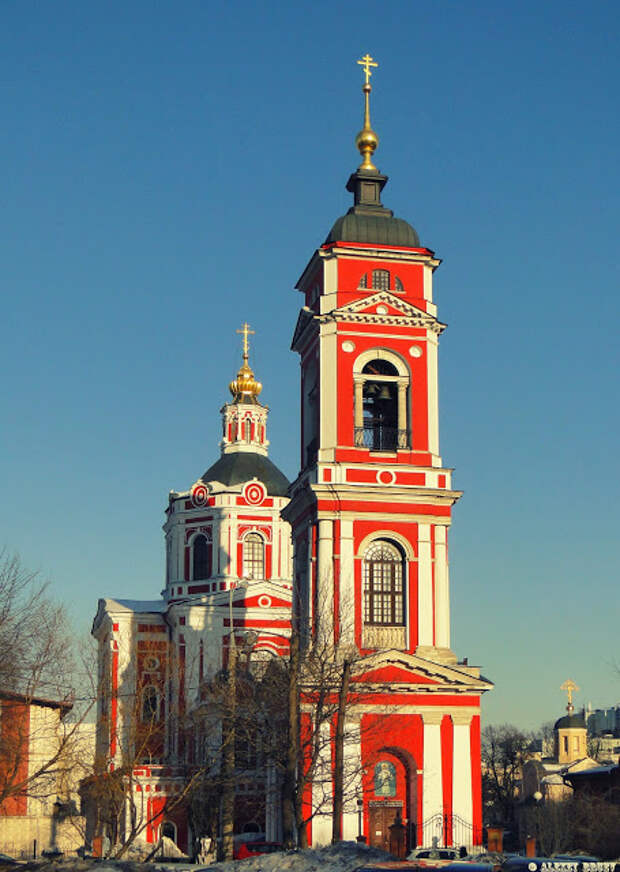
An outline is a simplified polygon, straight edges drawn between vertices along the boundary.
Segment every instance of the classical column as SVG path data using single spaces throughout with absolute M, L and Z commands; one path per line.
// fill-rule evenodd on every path
M 354 425 L 356 429 L 363 427 L 363 380 L 356 380 L 354 384 Z
M 398 448 L 411 447 L 411 437 L 407 432 L 407 409 L 406 405 L 407 393 L 407 381 L 398 381 L 398 439 L 397 444 Z

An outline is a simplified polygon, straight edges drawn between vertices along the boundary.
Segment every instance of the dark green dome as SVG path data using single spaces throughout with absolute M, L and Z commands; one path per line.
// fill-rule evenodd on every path
M 336 220 L 325 242 L 329 243 L 339 241 L 370 243 L 419 248 L 420 244 L 419 236 L 414 228 L 404 220 L 384 213 L 374 214 L 364 214 L 351 210 Z
M 584 716 L 581 714 L 574 714 L 566 715 L 555 722 L 554 730 L 561 729 L 571 728 L 576 729 L 585 729 L 586 727 Z
M 381 174 L 376 170 L 364 170 L 360 168 L 349 177 L 346 187 L 354 196 L 354 204 L 345 215 L 338 218 L 331 229 L 324 244 L 340 241 L 417 248 L 421 247 L 419 236 L 415 229 L 406 221 L 395 217 L 392 211 L 381 204 L 381 192 L 388 180 L 387 176 Z
M 256 452 L 239 452 L 225 453 L 201 476 L 201 480 L 205 482 L 217 481 L 226 486 L 232 486 L 244 483 L 256 478 L 264 484 L 270 496 L 286 496 L 288 492 L 289 481 L 267 456 Z

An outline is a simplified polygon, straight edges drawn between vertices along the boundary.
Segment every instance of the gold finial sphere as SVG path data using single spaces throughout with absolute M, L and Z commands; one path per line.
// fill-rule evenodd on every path
M 364 68 L 365 82 L 362 88 L 364 95 L 364 127 L 357 135 L 355 142 L 358 149 L 364 160 L 358 169 L 377 172 L 376 166 L 372 162 L 372 156 L 379 143 L 379 138 L 372 128 L 370 121 L 370 93 L 372 89 L 369 80 L 372 74 L 371 67 L 377 67 L 378 65 L 368 53 L 361 60 L 356 61 Z

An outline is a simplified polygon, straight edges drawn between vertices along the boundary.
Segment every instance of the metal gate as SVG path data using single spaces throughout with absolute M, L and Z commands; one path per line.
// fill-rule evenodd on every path
M 438 813 L 423 822 L 422 827 L 421 839 L 417 839 L 420 845 L 425 847 L 438 846 L 449 847 L 470 846 L 481 843 L 481 833 L 476 840 L 472 823 L 454 814 L 450 815 Z

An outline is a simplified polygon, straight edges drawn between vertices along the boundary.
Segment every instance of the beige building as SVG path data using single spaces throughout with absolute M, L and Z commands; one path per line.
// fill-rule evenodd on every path
M 66 701 L 61 702 L 0 692 L 0 722 L 2 726 L 0 742 L 0 852 L 19 858 L 28 858 L 46 851 L 75 852 L 84 842 L 84 820 L 79 813 L 79 781 L 93 768 L 95 724 L 70 724 L 67 719 L 73 705 Z
M 572 788 L 566 780 L 567 775 L 586 770 L 598 766 L 598 762 L 587 755 L 587 731 L 584 713 L 575 714 L 570 695 L 566 715 L 557 720 L 554 726 L 554 756 L 530 760 L 523 766 L 523 782 L 522 799 L 526 800 L 531 797 L 537 800 L 558 801 L 572 794 Z

